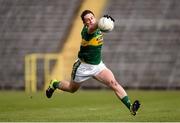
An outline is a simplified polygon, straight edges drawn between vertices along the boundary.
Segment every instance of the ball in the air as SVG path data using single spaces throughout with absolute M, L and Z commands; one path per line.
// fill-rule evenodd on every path
M 101 17 L 98 22 L 98 26 L 101 31 L 106 32 L 112 31 L 114 28 L 114 22 L 109 18 L 105 17 Z

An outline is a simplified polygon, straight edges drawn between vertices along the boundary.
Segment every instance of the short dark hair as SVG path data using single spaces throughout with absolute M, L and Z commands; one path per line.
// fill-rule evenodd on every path
M 90 10 L 84 10 L 81 14 L 81 18 L 84 23 L 84 16 L 90 13 L 94 15 L 94 13 Z

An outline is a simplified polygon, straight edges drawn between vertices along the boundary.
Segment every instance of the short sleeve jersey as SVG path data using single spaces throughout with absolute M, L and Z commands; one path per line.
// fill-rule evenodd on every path
M 83 61 L 89 64 L 91 64 L 96 65 L 100 63 L 102 58 L 101 53 L 101 51 L 103 43 L 103 36 L 100 30 L 101 29 L 97 29 L 91 34 L 88 33 L 88 28 L 85 26 L 84 26 L 81 33 L 82 39 L 82 40 L 79 53 L 78 54 L 78 58 Z

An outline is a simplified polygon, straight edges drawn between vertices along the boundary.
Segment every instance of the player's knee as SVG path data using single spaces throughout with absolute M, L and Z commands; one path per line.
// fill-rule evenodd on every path
M 118 86 L 118 82 L 114 80 L 112 80 L 109 82 L 109 86 L 114 89 L 115 88 Z

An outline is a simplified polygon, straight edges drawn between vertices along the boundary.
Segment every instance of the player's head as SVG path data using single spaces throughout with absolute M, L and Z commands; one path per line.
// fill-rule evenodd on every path
M 96 23 L 96 19 L 94 13 L 92 11 L 88 10 L 84 10 L 81 15 L 81 18 L 84 24 L 88 26 Z

